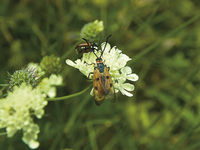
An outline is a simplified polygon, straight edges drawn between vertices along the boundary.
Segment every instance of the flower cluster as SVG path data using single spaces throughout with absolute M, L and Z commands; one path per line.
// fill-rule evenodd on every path
M 56 95 L 56 90 L 55 86 L 63 84 L 62 83 L 62 77 L 59 75 L 52 74 L 48 79 L 48 77 L 42 78 L 35 88 L 32 86 L 31 82 L 25 82 L 30 80 L 28 80 L 29 78 L 23 74 L 28 73 L 33 76 L 37 81 L 39 76 L 38 75 L 40 75 L 44 74 L 40 68 L 37 64 L 30 64 L 29 63 L 27 72 L 26 71 L 16 72 L 19 74 L 23 77 L 21 82 L 15 86 L 12 87 L 12 92 L 8 92 L 8 96 L 4 99 L 0 99 L 0 128 L 6 128 L 7 135 L 8 137 L 12 137 L 18 130 L 22 130 L 23 132 L 23 136 L 22 140 L 31 148 L 33 149 L 38 148 L 39 144 L 37 140 L 39 131 L 39 126 L 33 122 L 33 116 L 34 116 L 39 119 L 41 119 L 44 113 L 44 108 L 47 104 L 46 96 L 47 97 L 55 97 Z M 36 74 L 37 71 L 37 75 L 37 76 L 33 74 L 34 73 Z M 27 77 L 27 80 L 25 80 L 26 78 L 24 77 Z M 32 73 L 30 73 L 29 72 L 34 72 L 31 74 Z
M 36 148 L 40 145 L 37 141 L 37 134 L 39 133 L 39 129 L 38 125 L 34 123 L 32 117 L 30 116 L 35 116 L 40 119 L 43 116 L 44 112 L 43 108 L 47 105 L 47 101 L 45 99 L 45 95 L 41 93 L 39 89 L 34 89 L 29 85 L 23 84 L 19 87 L 15 86 L 13 92 L 8 93 L 8 96 L 4 99 L 0 100 L 0 128 L 6 128 L 7 134 L 8 137 L 12 137 L 18 130 L 23 130 L 23 141 L 27 144 L 28 144 L 30 148 Z
M 104 29 L 103 21 L 94 20 L 96 21 L 89 23 L 85 25 L 84 26 L 81 31 L 80 36 L 81 38 L 85 38 L 90 41 L 93 40 L 97 40 L 101 35 Z
M 42 80 L 38 86 L 39 89 L 40 87 L 41 92 L 45 93 L 46 95 L 47 96 L 51 98 L 55 97 L 56 95 L 56 87 L 54 86 L 58 86 L 61 85 L 63 81 L 62 76 L 53 74 L 48 78 L 47 77 L 43 79 Z
M 103 54 L 102 58 L 104 62 L 107 67 L 111 67 L 109 71 L 114 85 L 115 91 L 116 93 L 120 91 L 122 94 L 130 97 L 134 95 L 131 93 L 130 92 L 134 90 L 134 85 L 129 83 L 124 83 L 127 81 L 125 80 L 136 81 L 138 80 L 138 76 L 136 74 L 132 73 L 132 69 L 130 67 L 126 66 L 127 62 L 131 60 L 127 55 L 123 54 L 121 50 L 120 50 L 116 47 L 112 47 L 107 43 L 105 50 Z M 93 65 L 89 65 L 96 62 L 96 57 L 93 52 L 88 52 L 90 53 L 84 53 L 82 58 L 80 59 L 78 59 L 74 62 L 68 59 L 66 61 L 67 64 L 78 69 L 82 73 L 86 76 L 88 77 L 89 73 L 94 71 L 94 67 Z M 95 52 L 99 57 L 101 54 L 101 50 L 97 51 Z M 100 46 L 104 47 L 105 43 L 104 43 Z

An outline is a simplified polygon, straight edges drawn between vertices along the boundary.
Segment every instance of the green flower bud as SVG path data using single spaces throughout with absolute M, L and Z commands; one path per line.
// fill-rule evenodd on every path
M 39 78 L 35 69 L 33 68 L 25 68 L 27 69 L 18 70 L 13 73 L 13 75 L 10 75 L 9 84 L 9 90 L 12 91 L 14 86 L 19 86 L 23 83 L 26 83 L 28 85 L 32 85 L 30 86 L 35 87 L 37 85 L 38 81 Z
M 61 71 L 62 67 L 62 65 L 59 57 L 57 57 L 53 55 L 49 56 L 45 56 L 40 63 L 40 66 L 43 71 L 44 69 L 45 74 L 49 76 L 51 74 L 57 74 Z
M 103 21 L 94 20 L 96 21 L 89 23 L 85 25 L 84 26 L 81 30 L 80 37 L 83 38 L 84 38 L 90 41 L 95 41 L 97 40 L 102 36 L 104 28 L 103 23 Z

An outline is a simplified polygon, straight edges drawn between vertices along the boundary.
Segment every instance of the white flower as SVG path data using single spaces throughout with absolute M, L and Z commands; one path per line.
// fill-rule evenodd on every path
M 123 54 L 121 50 L 117 49 L 117 47 L 110 47 L 110 44 L 107 43 L 105 50 L 103 54 L 102 58 L 104 62 L 107 67 L 110 67 L 109 73 L 110 73 L 114 86 L 116 94 L 119 90 L 123 95 L 125 95 L 130 97 L 134 95 L 131 93 L 130 92 L 134 90 L 134 85 L 129 83 L 125 83 L 126 80 L 135 81 L 137 81 L 139 77 L 136 74 L 132 73 L 132 69 L 130 67 L 126 66 L 127 62 L 131 60 L 131 58 L 124 54 Z M 66 61 L 67 64 L 78 69 L 82 73 L 86 76 L 88 77 L 89 73 L 94 71 L 94 65 L 91 65 L 91 64 L 96 62 L 96 57 L 93 52 L 88 52 L 90 53 L 84 53 L 82 58 L 80 59 L 78 59 L 74 62 L 68 59 Z M 95 52 L 99 58 L 100 54 L 101 56 L 101 50 Z M 101 45 L 103 50 L 105 44 L 106 43 L 104 43 Z M 93 92 L 91 90 L 91 96 Z
M 48 96 L 48 97 L 52 98 L 56 96 L 56 87 L 54 86 L 58 86 L 61 85 L 63 81 L 62 76 L 53 74 L 48 78 L 43 78 L 41 82 L 39 83 L 38 87 L 40 90 L 42 92 Z
M 23 139 L 22 137 L 23 142 L 27 144 L 31 149 L 35 149 L 39 147 L 39 142 L 36 140 L 38 139 L 39 127 L 38 125 L 34 123 L 33 116 L 38 117 L 36 118 L 41 119 L 44 113 L 44 108 L 47 104 L 46 96 L 53 97 L 57 96 L 56 95 L 56 89 L 54 86 L 63 84 L 62 83 L 62 78 L 60 75 L 56 75 L 52 74 L 49 78 L 43 78 L 36 88 L 32 88 L 31 84 L 30 86 L 24 83 L 20 85 L 20 87 L 15 86 L 13 90 L 13 92 L 9 92 L 7 97 L 3 99 L 0 99 L 0 129 L 2 128 L 6 128 L 7 135 L 8 137 L 12 137 L 18 130 L 22 130 L 23 132 Z
M 22 138 L 25 143 L 29 145 L 30 148 L 34 149 L 38 147 L 39 146 L 39 142 L 37 140 L 38 135 L 39 131 L 39 127 L 38 125 L 34 123 L 32 116 L 36 116 L 39 119 L 43 116 L 44 112 L 44 108 L 47 104 L 47 102 L 45 98 L 46 96 L 39 91 L 41 90 L 36 88 L 32 89 L 32 87 L 25 84 L 23 84 L 19 87 L 15 86 L 13 92 L 8 93 L 8 96 L 5 98 L 0 100 L 0 128 L 6 128 L 7 134 L 8 137 L 12 137 L 18 130 L 22 130 L 23 132 L 23 138 Z

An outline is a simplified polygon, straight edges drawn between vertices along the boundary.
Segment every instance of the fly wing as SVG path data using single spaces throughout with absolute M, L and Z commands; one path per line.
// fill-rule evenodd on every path
M 100 104 L 99 102 L 103 101 L 105 97 L 105 96 L 102 80 L 102 76 L 98 69 L 94 69 L 93 81 L 94 95 L 96 104 Z

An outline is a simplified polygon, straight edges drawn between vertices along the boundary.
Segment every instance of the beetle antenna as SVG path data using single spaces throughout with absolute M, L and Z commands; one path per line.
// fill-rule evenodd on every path
M 101 58 L 104 52 L 107 45 L 109 39 L 112 35 L 111 34 L 107 36 L 105 45 L 103 50 L 102 51 L 100 58 Z
M 89 47 L 89 43 L 87 39 L 83 38 L 82 38 L 85 42 L 86 40 L 86 42 L 88 45 Z
M 98 45 L 94 42 L 96 41 L 93 41 L 91 45 L 92 45 L 93 52 L 94 50 L 98 50 Z M 96 49 L 93 47 L 97 47 Z
M 95 52 L 94 51 L 93 49 L 92 53 L 93 52 L 97 58 L 99 58 Z

